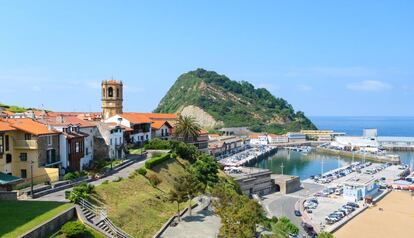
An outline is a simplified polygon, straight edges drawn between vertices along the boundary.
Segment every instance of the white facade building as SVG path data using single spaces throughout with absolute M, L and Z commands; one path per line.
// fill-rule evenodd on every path
M 287 136 L 285 135 L 281 135 L 269 134 L 268 136 L 268 140 L 270 144 L 287 143 L 289 142 L 287 141 L 289 141 Z
M 132 129 L 129 134 L 129 139 L 131 143 L 138 144 L 143 143 L 151 139 L 151 120 L 146 116 L 139 113 L 125 113 L 113 116 L 105 120 L 105 123 L 118 123 L 123 126 Z
M 268 138 L 266 134 L 251 134 L 250 136 L 249 134 L 250 141 L 250 145 L 255 146 L 264 145 L 268 145 Z

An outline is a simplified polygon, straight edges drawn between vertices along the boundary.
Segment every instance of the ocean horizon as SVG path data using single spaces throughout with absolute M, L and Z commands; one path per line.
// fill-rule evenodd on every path
M 414 137 L 414 116 L 309 116 L 309 117 L 319 130 L 333 130 L 339 132 L 344 132 L 348 135 L 357 136 L 362 135 L 362 130 L 366 128 L 374 128 L 378 129 L 378 136 L 395 136 Z

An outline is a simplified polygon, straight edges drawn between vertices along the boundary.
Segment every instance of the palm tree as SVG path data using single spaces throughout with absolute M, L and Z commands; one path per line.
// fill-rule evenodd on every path
M 190 116 L 183 116 L 180 114 L 175 125 L 175 127 L 174 136 L 177 138 L 181 138 L 187 143 L 194 141 L 198 138 L 201 129 L 200 125 L 196 122 L 195 118 Z

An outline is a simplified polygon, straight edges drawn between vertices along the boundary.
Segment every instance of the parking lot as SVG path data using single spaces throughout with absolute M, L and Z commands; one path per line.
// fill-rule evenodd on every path
M 356 163 L 351 166 L 349 166 L 326 173 L 322 176 L 316 177 L 316 179 L 309 179 L 305 182 L 316 184 L 321 184 L 323 188 L 319 191 L 307 197 L 304 208 L 308 217 L 310 218 L 310 223 L 317 229 L 321 229 L 330 231 L 344 223 L 363 210 L 365 206 L 364 201 L 358 201 L 342 196 L 344 185 L 350 181 L 363 183 L 367 181 L 372 181 L 376 180 L 383 186 L 389 185 L 404 171 L 404 167 L 397 165 L 374 163 L 367 162 L 369 163 Z M 381 190 L 374 195 L 376 198 L 384 192 Z M 355 207 L 350 205 L 350 203 L 356 203 Z M 315 197 L 315 201 L 313 203 L 311 197 Z

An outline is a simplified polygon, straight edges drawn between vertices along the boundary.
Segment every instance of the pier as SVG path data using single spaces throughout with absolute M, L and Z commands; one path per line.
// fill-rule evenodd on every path
M 350 151 L 339 150 L 317 147 L 316 150 L 317 152 L 332 155 L 338 155 L 350 158 L 352 158 L 364 160 L 364 159 L 379 162 L 385 163 L 400 164 L 400 157 L 397 155 L 378 155 L 366 153 L 365 154 L 361 153 L 354 153 Z
M 250 165 L 261 159 L 265 158 L 274 154 L 277 152 L 278 148 L 273 146 L 268 146 L 266 147 L 259 147 L 250 149 L 236 154 L 218 161 L 221 164 L 225 166 L 241 166 Z

